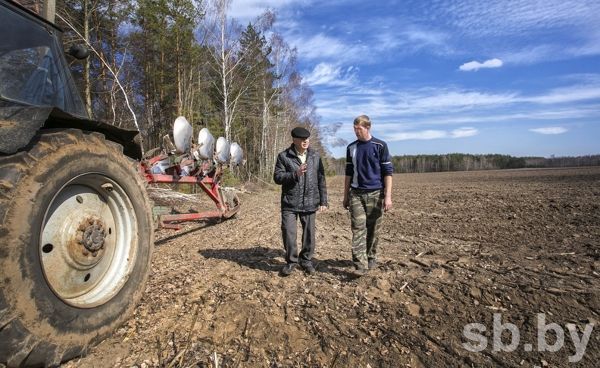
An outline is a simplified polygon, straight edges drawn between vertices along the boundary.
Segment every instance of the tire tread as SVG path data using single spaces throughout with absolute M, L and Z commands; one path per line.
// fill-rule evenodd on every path
M 29 335 L 19 345 L 15 350 L 12 356 L 8 358 L 7 363 L 8 367 L 18 367 L 22 365 L 31 353 L 39 343 L 39 340 L 36 339 Z
M 21 181 L 28 174 L 28 170 L 36 165 L 40 165 L 45 156 L 52 154 L 64 146 L 78 144 L 87 144 L 90 150 L 94 150 L 97 144 L 102 144 L 115 154 L 122 155 L 123 147 L 106 139 L 102 133 L 86 132 L 76 129 L 54 129 L 45 131 L 35 137 L 29 151 L 20 152 L 10 156 L 0 157 L 0 260 L 7 257 L 7 253 L 3 246 L 2 238 L 6 236 L 8 232 L 6 228 L 8 212 L 15 197 Z M 6 282 L 0 274 L 0 342 L 0 367 L 27 366 L 58 366 L 64 361 L 83 354 L 88 349 L 88 345 L 56 345 L 48 341 L 41 341 L 22 325 L 16 312 L 11 310 L 10 304 L 6 301 L 3 289 Z M 150 201 L 145 190 L 145 180 L 136 180 L 147 208 L 149 218 L 152 225 Z M 152 232 L 149 241 L 153 240 Z M 150 244 L 150 259 L 152 245 Z M 146 272 L 143 282 L 147 278 Z

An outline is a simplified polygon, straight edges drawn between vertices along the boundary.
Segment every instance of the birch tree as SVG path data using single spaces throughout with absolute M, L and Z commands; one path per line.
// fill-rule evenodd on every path
M 255 82 L 253 73 L 241 73 L 242 65 L 248 65 L 247 58 L 251 49 L 243 48 L 240 41 L 241 28 L 235 20 L 228 17 L 228 9 L 232 0 L 211 0 L 207 9 L 207 14 L 213 14 L 212 18 L 208 16 L 204 25 L 212 61 L 212 66 L 216 79 L 212 82 L 216 97 L 221 107 L 223 129 L 226 140 L 232 140 L 232 127 L 237 116 L 239 104 L 242 97 Z
M 288 126 L 286 119 L 287 115 L 284 105 L 286 88 L 295 72 L 297 57 L 297 52 L 296 48 L 291 48 L 285 41 L 281 35 L 277 33 L 272 33 L 270 40 L 270 44 L 272 49 L 271 56 L 271 61 L 273 65 L 273 71 L 275 76 L 273 88 L 274 92 L 269 102 L 275 104 L 274 108 L 268 107 L 268 111 L 272 110 L 274 114 L 273 124 L 266 121 L 263 122 L 264 134 L 264 143 L 261 139 L 261 145 L 265 150 L 269 147 L 272 148 L 265 153 L 265 167 L 273 167 L 279 150 L 282 149 L 284 144 L 280 141 L 280 137 L 287 137 L 285 130 Z

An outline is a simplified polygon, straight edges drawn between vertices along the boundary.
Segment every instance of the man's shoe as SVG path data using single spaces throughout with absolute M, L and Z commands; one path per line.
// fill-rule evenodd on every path
M 297 264 L 293 263 L 289 263 L 284 266 L 283 267 L 280 272 L 282 276 L 289 276 L 293 271 Z
M 304 270 L 308 275 L 312 275 L 316 273 L 316 270 L 312 264 L 313 263 L 308 263 L 302 266 Z
M 373 270 L 377 269 L 378 265 L 376 259 L 370 259 L 368 262 L 368 268 L 369 270 Z
M 357 276 L 361 276 L 365 275 L 368 271 L 368 269 L 366 269 L 362 263 L 355 263 L 354 265 L 355 269 L 355 273 Z
M 359 262 L 354 262 L 353 265 L 355 270 L 366 269 L 363 263 Z
M 363 267 L 358 267 L 360 268 L 356 268 L 355 272 L 354 272 L 357 277 L 358 275 L 358 277 L 366 275 L 368 273 L 368 269 L 367 269 Z

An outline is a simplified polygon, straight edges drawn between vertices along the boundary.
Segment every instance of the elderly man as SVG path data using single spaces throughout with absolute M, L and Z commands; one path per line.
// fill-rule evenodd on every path
M 319 154 L 309 147 L 310 132 L 302 127 L 296 127 L 291 132 L 293 142 L 290 147 L 279 153 L 274 170 L 274 180 L 277 184 L 282 185 L 281 204 L 281 224 L 283 243 L 286 254 L 286 264 L 281 271 L 281 275 L 288 276 L 299 264 L 307 274 L 311 275 L 315 273 L 315 269 L 312 263 L 312 258 L 315 248 L 315 214 L 317 210 L 322 211 L 327 208 L 327 199 L 326 184 L 323 164 Z M 302 247 L 299 255 L 296 242 L 297 223 L 299 219 L 302 226 Z

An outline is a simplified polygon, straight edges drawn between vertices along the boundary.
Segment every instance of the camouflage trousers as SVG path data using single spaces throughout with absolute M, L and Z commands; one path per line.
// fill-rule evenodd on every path
M 356 267 L 367 268 L 368 260 L 375 260 L 377 257 L 378 231 L 381 221 L 383 213 L 383 190 L 366 191 L 351 189 L 350 196 L 350 206 L 352 237 L 352 260 Z

